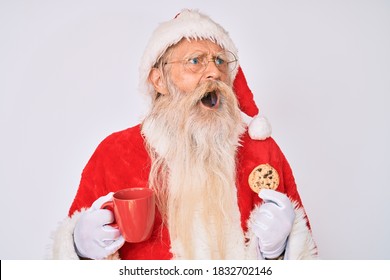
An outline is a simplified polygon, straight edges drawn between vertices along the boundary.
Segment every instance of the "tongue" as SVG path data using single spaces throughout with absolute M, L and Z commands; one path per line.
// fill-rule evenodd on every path
M 202 104 L 207 107 L 211 108 L 215 107 L 218 103 L 218 97 L 214 90 L 213 92 L 208 92 L 201 100 Z

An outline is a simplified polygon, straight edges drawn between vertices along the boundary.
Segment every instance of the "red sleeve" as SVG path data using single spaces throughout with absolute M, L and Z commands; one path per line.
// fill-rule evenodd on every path
M 98 146 L 82 172 L 81 180 L 75 197 L 69 211 L 69 217 L 76 211 L 84 207 L 90 207 L 96 199 L 110 192 L 114 192 L 124 188 L 146 186 L 150 167 L 149 158 L 144 146 L 144 142 L 140 132 L 140 125 L 126 130 L 112 134 L 102 141 Z

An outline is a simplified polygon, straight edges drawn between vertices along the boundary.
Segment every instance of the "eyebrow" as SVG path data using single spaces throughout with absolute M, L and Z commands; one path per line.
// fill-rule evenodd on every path
M 219 54 L 225 50 L 221 50 L 219 51 L 214 53 L 199 51 L 194 51 L 188 54 L 183 56 L 184 58 L 195 55 L 210 55 L 215 56 Z

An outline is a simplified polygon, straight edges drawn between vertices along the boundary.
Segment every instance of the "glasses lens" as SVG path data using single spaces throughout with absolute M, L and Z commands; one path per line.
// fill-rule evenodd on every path
M 202 72 L 205 68 L 205 64 L 206 66 L 205 60 L 207 60 L 207 57 L 204 55 L 195 54 L 193 55 L 185 61 L 185 66 L 191 71 L 195 73 L 197 73 Z
M 222 64 L 226 73 L 229 72 L 233 71 L 236 68 L 237 64 L 237 59 L 233 53 L 229 51 L 224 51 L 224 52 L 220 54 L 221 59 L 225 60 L 224 61 L 224 63 Z M 216 65 L 219 61 L 220 62 L 218 58 L 217 56 L 216 60 Z M 218 62 L 217 60 L 218 59 Z M 222 68 L 221 69 L 222 71 Z
M 233 71 L 236 67 L 237 63 L 237 60 L 233 53 L 232 53 L 228 51 L 225 51 L 220 53 L 215 56 L 214 61 L 215 65 L 218 67 L 221 72 L 226 73 Z

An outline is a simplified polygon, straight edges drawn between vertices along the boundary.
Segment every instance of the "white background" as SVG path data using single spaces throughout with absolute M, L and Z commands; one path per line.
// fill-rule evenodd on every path
M 302 198 L 312 224 L 314 236 L 323 259 L 390 259 L 389 179 L 390 137 L 390 1 L 286 1 L 136 1 L 105 1 L 99 0 L 42 1 L 0 0 L 0 211 L 1 215 L 0 246 L 0 259 L 44 259 L 51 234 L 65 216 L 76 192 L 82 169 L 99 142 L 110 133 L 137 124 L 146 111 L 147 101 L 137 92 L 140 57 L 150 35 L 158 23 L 174 17 L 183 8 L 198 8 L 225 27 L 238 47 L 241 63 L 259 107 L 273 125 L 273 134 L 292 166 Z

